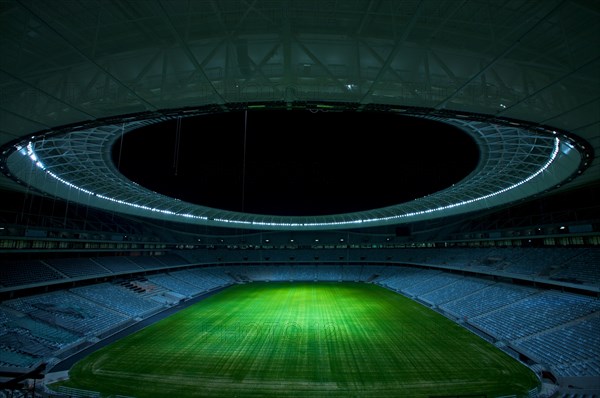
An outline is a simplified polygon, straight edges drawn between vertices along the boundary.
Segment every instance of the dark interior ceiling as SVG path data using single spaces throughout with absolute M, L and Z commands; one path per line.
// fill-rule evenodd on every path
M 373 103 L 479 113 L 555 127 L 584 139 L 595 153 L 600 153 L 600 6 L 597 1 L 578 0 L 462 2 L 416 1 L 295 2 L 245 1 L 194 2 L 185 1 L 61 2 L 60 7 L 50 1 L 3 1 L 0 12 L 0 145 L 43 131 L 51 131 L 59 127 L 139 112 L 152 112 L 183 107 L 213 105 L 221 110 L 234 103 L 325 101 L 353 103 L 360 112 Z M 582 175 L 545 196 L 539 207 L 555 194 L 563 198 L 562 192 L 593 192 L 600 179 L 600 163 L 596 156 Z M 2 175 L 0 189 L 25 193 L 29 189 Z M 564 205 L 570 208 L 587 208 L 574 193 Z M 403 159 L 401 151 L 384 159 Z M 246 189 L 254 185 L 249 173 Z M 252 171 L 252 159 L 247 159 L 248 172 Z M 252 195 L 242 201 L 250 207 Z M 180 162 L 185 168 L 185 149 Z M 172 131 L 161 142 L 169 142 Z M 387 145 L 378 150 L 391 151 Z

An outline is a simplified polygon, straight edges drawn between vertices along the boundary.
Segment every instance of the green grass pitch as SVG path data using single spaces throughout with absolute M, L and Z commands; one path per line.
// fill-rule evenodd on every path
M 501 351 L 435 312 L 402 296 L 375 285 L 355 283 L 303 283 L 256 283 L 233 286 L 141 331 L 101 349 L 78 363 L 72 369 L 66 386 L 115 394 L 143 397 L 384 397 L 419 397 L 479 394 L 495 397 L 512 394 L 523 395 L 538 385 L 538 380 L 530 370 Z

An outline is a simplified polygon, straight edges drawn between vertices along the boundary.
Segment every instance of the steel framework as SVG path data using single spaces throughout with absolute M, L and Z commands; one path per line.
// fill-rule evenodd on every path
M 476 115 L 459 114 L 452 117 L 433 110 L 416 112 L 406 108 L 394 108 L 387 111 L 400 112 L 404 115 L 431 119 L 457 126 L 474 139 L 481 153 L 479 165 L 472 173 L 460 182 L 446 189 L 416 200 L 383 208 L 351 213 L 323 216 L 280 216 L 240 213 L 211 208 L 185 202 L 153 192 L 129 180 L 118 172 L 110 157 L 111 149 L 117 139 L 131 130 L 170 119 L 186 117 L 196 113 L 189 109 L 162 116 L 130 118 L 112 121 L 88 128 L 72 128 L 65 132 L 36 136 L 15 145 L 7 160 L 8 167 L 16 178 L 39 191 L 86 205 L 129 214 L 181 222 L 240 228 L 281 230 L 317 230 L 377 226 L 418 221 L 475 211 L 513 202 L 554 188 L 580 172 L 586 154 L 579 142 L 559 132 L 530 127 L 513 121 L 495 122 Z M 329 104 L 311 104 L 317 109 L 335 107 Z

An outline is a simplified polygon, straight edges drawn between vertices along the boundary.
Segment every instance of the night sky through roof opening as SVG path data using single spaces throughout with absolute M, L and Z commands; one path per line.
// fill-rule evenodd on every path
M 477 165 L 479 154 L 475 142 L 464 132 L 442 123 L 385 113 L 326 112 L 269 110 L 265 111 L 248 111 L 246 124 L 244 112 L 223 113 L 180 119 L 180 129 L 176 120 L 155 124 L 129 133 L 113 146 L 113 161 L 122 173 L 133 181 L 154 191 L 192 203 L 220 209 L 259 214 L 299 216 L 336 214 L 379 208 L 415 199 L 448 187 L 466 177 Z

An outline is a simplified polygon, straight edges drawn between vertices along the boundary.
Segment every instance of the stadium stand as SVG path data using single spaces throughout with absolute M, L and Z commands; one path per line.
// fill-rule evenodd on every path
M 104 268 L 114 273 L 132 272 L 139 271 L 142 269 L 140 266 L 130 261 L 128 257 L 120 256 L 116 256 L 114 257 L 101 257 L 93 258 L 93 260 Z
M 528 248 L 454 249 L 416 249 L 396 250 L 393 256 L 382 253 L 368 256 L 384 262 L 391 258 L 421 265 L 448 267 L 458 270 L 472 271 L 494 275 L 511 275 L 571 283 L 592 286 L 600 286 L 600 268 L 588 265 L 600 263 L 600 250 L 593 248 L 560 248 L 554 249 Z M 206 261 L 225 264 L 252 262 L 255 257 L 263 259 L 267 257 L 258 250 L 210 250 L 210 255 L 194 255 L 194 251 L 184 251 L 180 255 L 121 257 L 99 257 L 91 259 L 56 259 L 44 261 L 32 260 L 25 262 L 10 262 L 0 269 L 0 285 L 7 287 L 14 287 L 32 284 L 64 280 L 68 278 L 79 278 L 140 271 L 146 269 L 155 269 Z M 278 265 L 275 257 L 280 258 L 281 264 L 304 258 L 307 264 L 320 266 L 314 269 L 324 274 L 326 269 L 321 267 L 322 258 L 327 257 L 332 262 L 346 263 L 338 258 L 339 253 L 350 252 L 349 258 L 365 258 L 368 254 L 362 255 L 366 250 L 349 251 L 337 250 L 338 253 L 322 256 L 323 250 L 317 250 L 318 255 L 308 250 L 282 250 L 271 256 L 267 262 L 272 265 Z M 292 279 L 304 278 L 309 280 L 315 278 L 294 274 L 293 270 L 286 275 L 292 275 Z M 383 268 L 372 273 L 378 275 L 378 281 L 384 281 Z M 323 277 L 336 279 L 330 269 Z M 366 269 L 376 271 L 372 265 Z M 414 294 L 423 293 L 417 289 Z M 358 280 L 367 279 L 361 276 Z M 396 291 L 401 288 L 395 285 Z
M 50 324 L 35 320 L 23 313 L 16 312 L 7 308 L 0 308 L 0 331 L 9 334 L 13 333 L 23 338 L 30 338 L 41 344 L 51 351 L 60 349 L 79 340 L 81 336 Z
M 246 268 L 245 273 L 246 277 L 251 278 L 257 281 L 270 281 L 283 280 L 283 276 L 279 272 L 282 267 L 276 266 L 251 266 Z
M 0 346 L 0 366 L 15 367 L 27 368 L 32 366 L 39 361 L 39 357 L 32 356 L 18 351 L 11 348 Z
M 46 263 L 56 270 L 70 278 L 76 278 L 90 276 L 96 276 L 110 273 L 110 271 L 88 258 L 66 258 L 62 259 L 51 259 L 45 260 Z
M 202 292 L 199 288 L 195 286 L 182 280 L 167 274 L 156 275 L 148 276 L 147 279 L 152 282 L 165 288 L 183 295 L 189 297 L 195 296 Z
M 421 296 L 429 292 L 444 288 L 450 285 L 459 281 L 462 277 L 450 274 L 445 273 L 441 273 L 433 276 L 421 282 L 417 282 L 413 285 L 405 288 L 403 291 L 410 295 L 417 296 Z
M 543 291 L 489 313 L 470 319 L 469 322 L 493 335 L 506 340 L 515 340 L 574 320 L 580 317 L 586 316 L 600 310 L 600 301 L 592 298 L 554 291 Z
M 490 286 L 493 282 L 487 280 L 471 278 L 464 278 L 443 287 L 443 288 L 432 291 L 421 296 L 422 300 L 433 305 L 438 305 L 450 302 L 470 295 L 486 287 Z
M 114 311 L 88 300 L 67 291 L 58 291 L 56 292 L 6 301 L 4 305 L 25 314 L 34 319 L 82 336 L 96 336 L 129 320 L 127 316 L 121 313 Z
M 2 267 L 0 267 L 0 285 L 8 287 L 15 286 L 20 286 L 46 282 L 63 279 L 66 276 L 61 274 L 47 265 L 40 261 L 34 260 L 27 261 L 10 261 L 4 262 Z
M 142 268 L 147 269 L 159 268 L 163 268 L 166 266 L 153 256 L 132 256 L 128 258 L 131 261 Z
M 130 322 L 132 318 L 141 319 L 186 297 L 191 297 L 233 284 L 257 281 L 334 281 L 345 280 L 375 283 L 428 304 L 515 356 L 519 351 L 550 369 L 558 376 L 600 376 L 600 339 L 596 333 L 600 326 L 600 299 L 554 290 L 544 290 L 437 270 L 405 266 L 373 265 L 270 265 L 227 265 L 193 268 L 147 275 L 113 283 L 100 283 L 5 301 L 0 308 L 0 346 L 3 366 L 30 366 L 43 358 L 51 357 L 57 351 L 76 345 L 83 339 L 100 335 Z M 157 265 L 156 259 L 133 262 L 121 259 L 117 261 L 99 260 L 103 268 L 116 272 L 135 267 L 139 270 L 140 263 Z M 169 263 L 180 262 L 176 257 L 170 257 Z M 582 261 L 589 255 L 581 251 Z M 574 257 L 561 254 L 555 258 Z M 464 256 L 460 255 L 453 258 L 463 260 Z
M 142 317 L 157 311 L 161 308 L 160 304 L 140 297 L 130 290 L 120 286 L 107 283 L 100 284 L 76 288 L 69 290 L 73 293 L 91 300 L 113 310 L 132 317 Z
M 53 350 L 48 346 L 37 341 L 33 338 L 24 334 L 20 334 L 16 332 L 10 332 L 0 335 L 0 347 L 16 350 L 30 356 L 38 358 L 46 356 L 51 354 Z
M 171 273 L 171 275 L 198 288 L 202 291 L 208 291 L 231 284 L 235 281 L 232 278 L 223 274 L 221 275 L 214 275 L 213 272 L 206 269 L 195 269 L 193 270 L 184 270 Z
M 178 266 L 187 264 L 187 261 L 181 257 L 175 254 L 171 253 L 155 257 L 159 262 L 166 266 Z
M 402 267 L 397 270 L 391 269 L 381 270 L 381 276 L 375 281 L 378 283 L 397 291 L 403 291 L 406 289 L 426 281 L 441 273 L 441 271 L 427 270 L 416 268 Z
M 600 314 L 596 313 L 591 317 L 583 319 L 577 319 L 575 322 L 546 331 L 518 342 L 518 345 L 528 352 L 542 363 L 551 364 L 556 374 L 567 376 L 574 376 L 580 373 L 596 376 L 600 376 L 600 336 Z
M 365 281 L 362 278 L 363 266 L 345 266 L 341 267 L 342 276 L 342 280 L 345 281 Z
M 499 283 L 480 290 L 472 294 L 441 305 L 440 308 L 451 314 L 463 319 L 469 319 L 503 307 L 509 305 L 514 302 L 521 300 L 535 293 L 535 289 L 518 286 L 509 284 Z
M 315 280 L 326 281 L 342 281 L 342 266 L 315 266 Z
M 568 260 L 566 264 L 563 264 L 563 268 L 552 275 L 552 279 L 574 280 L 583 283 L 597 286 L 600 285 L 600 267 L 596 266 L 589 266 L 595 264 L 600 264 L 600 249 L 589 249 L 587 250 L 583 250 L 576 256 Z

